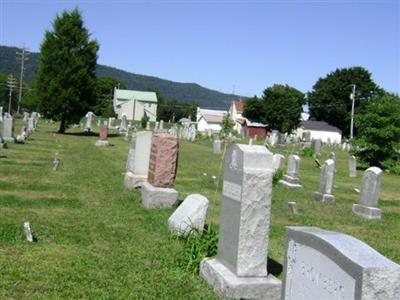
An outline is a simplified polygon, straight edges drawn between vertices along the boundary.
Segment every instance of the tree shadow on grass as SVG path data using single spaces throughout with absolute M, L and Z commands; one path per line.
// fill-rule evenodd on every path
M 99 133 L 95 132 L 68 132 L 61 134 L 57 132 L 52 132 L 54 133 L 62 135 L 77 136 L 86 136 L 90 137 L 94 136 L 98 137 L 99 135 Z M 114 134 L 108 134 L 108 138 L 121 137 L 121 135 L 113 133 Z
M 277 277 L 283 272 L 283 265 L 269 257 L 268 258 L 267 263 L 267 267 L 268 273 L 269 273 Z

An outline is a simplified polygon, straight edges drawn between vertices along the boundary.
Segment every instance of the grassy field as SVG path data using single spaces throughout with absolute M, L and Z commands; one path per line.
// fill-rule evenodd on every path
M 217 299 L 210 288 L 198 277 L 182 269 L 177 263 L 183 246 L 182 242 L 169 234 L 166 221 L 174 209 L 148 211 L 142 207 L 139 193 L 125 191 L 123 187 L 123 176 L 129 145 L 122 137 L 110 137 L 111 147 L 95 147 L 96 136 L 82 136 L 77 129 L 70 130 L 68 135 L 54 134 L 57 125 L 40 123 L 39 129 L 26 144 L 11 144 L 8 149 L 0 149 L 0 264 L 2 268 L 0 284 L 0 299 L 55 299 L 59 298 L 96 299 Z M 350 234 L 364 241 L 395 262 L 400 263 L 400 200 L 398 193 L 400 177 L 383 174 L 380 206 L 383 210 L 383 219 L 379 221 L 366 221 L 352 214 L 351 206 L 359 197 L 353 190 L 360 187 L 362 170 L 358 171 L 358 178 L 348 178 L 347 153 L 337 150 L 337 169 L 334 192 L 337 202 L 329 204 L 314 203 L 312 193 L 318 188 L 320 171 L 310 157 L 302 157 L 300 179 L 305 189 L 298 191 L 290 191 L 277 186 L 273 193 L 272 220 L 270 231 L 269 257 L 279 263 L 283 263 L 285 226 L 292 225 L 315 226 Z M 211 203 L 207 222 L 218 224 L 221 182 L 223 176 L 222 155 L 213 155 L 210 141 L 203 140 L 195 143 L 181 142 L 176 188 L 180 193 L 180 200 L 192 192 L 205 195 Z M 23 221 L 29 221 L 38 242 L 30 244 L 24 240 Z M 287 201 L 297 201 L 301 213 L 296 216 L 289 215 Z M 62 162 L 58 171 L 52 171 L 52 160 L 57 151 Z M 325 150 L 320 161 L 326 159 L 330 150 Z M 294 151 L 297 149 L 286 149 L 280 151 Z M 22 123 L 16 126 L 18 132 Z

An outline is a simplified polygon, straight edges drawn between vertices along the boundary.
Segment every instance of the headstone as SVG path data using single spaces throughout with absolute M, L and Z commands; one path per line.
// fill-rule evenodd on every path
M 349 157 L 349 162 L 348 160 L 349 166 L 349 176 L 352 177 L 356 177 L 357 175 L 356 166 L 357 162 L 356 161 L 356 157 L 353 155 Z
M 53 162 L 53 166 L 52 170 L 55 171 L 57 171 L 58 168 L 60 163 L 60 159 L 58 157 L 58 153 L 55 153 L 55 156 Z
M 275 147 L 278 143 L 279 139 L 278 134 L 279 136 L 279 131 L 277 130 L 272 130 L 272 131 L 270 135 L 269 142 L 271 146 Z
M 28 130 L 29 134 L 33 133 L 35 129 L 34 122 L 35 122 L 34 118 L 30 117 L 28 119 Z
M 24 143 L 27 137 L 27 135 L 26 128 L 24 127 L 22 128 L 21 129 L 20 135 L 19 133 L 16 138 L 16 142 L 20 143 Z
M 14 136 L 14 122 L 13 118 L 10 114 L 6 113 L 5 114 L 3 120 L 3 127 L 2 136 L 4 141 L 7 142 L 13 143 L 15 141 Z
M 108 126 L 106 125 L 101 125 L 100 127 L 99 140 L 96 141 L 95 145 L 98 146 L 105 146 L 109 145 L 108 138 Z
M 141 185 L 141 184 L 147 180 L 147 176 L 149 168 L 150 155 L 152 136 L 152 131 L 141 131 L 136 133 L 132 140 L 131 145 L 128 156 L 126 167 L 126 171 L 124 179 L 124 184 L 126 188 L 130 190 Z
M 164 130 L 164 121 L 162 120 L 160 120 L 159 125 L 159 130 L 162 131 Z
M 150 122 L 148 121 L 146 124 L 146 131 L 150 131 L 151 130 L 150 126 Z
M 280 184 L 285 187 L 292 189 L 301 189 L 302 187 L 299 183 L 299 177 L 298 175 L 300 163 L 300 157 L 297 155 L 293 155 L 293 154 L 289 156 L 288 161 L 287 171 L 282 180 L 279 181 Z
M 305 131 L 304 133 L 303 131 L 302 138 L 303 138 L 305 142 L 311 142 L 311 132 L 309 131 Z
M 186 197 L 185 199 L 169 218 L 168 221 L 169 228 L 179 235 L 183 235 L 185 236 L 192 233 L 194 231 L 200 233 L 203 231 L 204 226 L 206 219 L 207 211 L 209 203 L 208 199 L 201 195 L 197 194 L 193 194 Z
M 156 187 L 169 188 L 174 186 L 177 168 L 178 146 L 178 140 L 176 137 L 166 133 L 157 133 L 153 135 L 150 156 L 150 160 L 148 172 L 148 182 Z
M 121 124 L 120 122 L 119 132 L 121 133 L 125 133 L 127 130 L 127 118 L 125 114 L 123 114 L 121 118 Z
M 141 194 L 143 206 L 147 209 L 172 208 L 176 202 L 178 198 L 178 193 L 175 189 L 171 188 L 165 188 L 155 187 L 146 181 L 141 184 Z
M 333 160 L 335 165 L 335 170 L 336 168 L 336 156 L 334 152 L 330 152 L 329 156 L 330 157 L 328 158 Z
M 216 154 L 220 154 L 221 152 L 221 140 L 214 140 L 213 143 L 213 153 Z
M 111 118 L 108 118 L 108 127 L 109 129 L 113 128 L 113 118 L 109 117 Z
M 159 128 L 159 123 L 157 120 L 155 123 L 154 132 L 158 132 Z
M 325 202 L 331 202 L 335 201 L 335 197 L 332 195 L 332 191 L 335 171 L 335 162 L 331 159 L 327 159 L 329 160 L 326 160 L 322 167 L 321 171 L 320 180 L 319 191 L 314 193 L 314 198 L 316 201 Z
M 312 146 L 315 152 L 321 152 L 322 148 L 322 140 L 320 139 L 316 139 L 312 140 Z
M 334 300 L 338 299 L 349 300 L 392 300 L 399 299 L 400 285 L 400 266 L 382 255 L 366 244 L 351 236 L 314 227 L 287 227 L 284 269 L 284 276 L 281 300 Z
M 3 108 L 4 107 L 0 106 L 0 122 L 3 122 Z
M 273 173 L 272 164 L 272 153 L 263 146 L 233 145 L 228 149 L 225 161 L 225 167 L 222 197 L 221 216 L 217 257 L 213 259 L 206 259 L 202 261 L 200 268 L 200 275 L 211 285 L 217 293 L 226 298 L 243 299 L 279 299 L 281 282 L 267 272 L 267 259 Z
M 293 214 L 298 214 L 298 207 L 296 202 L 288 202 L 288 207 L 289 211 Z
M 377 167 L 370 167 L 364 172 L 362 185 L 358 204 L 353 204 L 353 212 L 357 215 L 364 218 L 369 219 L 381 219 L 381 209 L 378 208 L 378 203 L 380 194 L 381 180 L 382 170 Z
M 23 115 L 23 121 L 26 122 L 27 122 L 27 121 L 29 117 L 29 113 L 28 112 L 24 112 Z
M 86 132 L 90 132 L 92 128 L 92 120 L 94 115 L 93 112 L 89 111 L 86 115 L 86 123 L 85 130 Z
M 273 163 L 273 168 L 275 171 L 279 169 L 283 168 L 284 162 L 285 157 L 281 154 L 274 154 L 273 156 L 272 165 Z
M 33 242 L 33 237 L 31 227 L 29 222 L 24 222 L 24 231 L 26 239 L 29 242 Z
M 250 138 L 248 144 L 248 145 L 252 146 L 250 145 L 253 145 L 253 140 L 254 139 Z

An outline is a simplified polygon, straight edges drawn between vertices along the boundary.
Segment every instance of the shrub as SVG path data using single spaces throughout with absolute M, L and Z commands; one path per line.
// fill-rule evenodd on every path
M 281 169 L 277 169 L 275 173 L 274 172 L 273 181 L 273 187 L 274 187 L 278 184 L 279 180 L 281 180 L 282 179 L 284 175 L 284 171 Z
M 300 155 L 304 157 L 314 157 L 315 153 L 314 149 L 310 148 L 305 148 L 300 151 Z

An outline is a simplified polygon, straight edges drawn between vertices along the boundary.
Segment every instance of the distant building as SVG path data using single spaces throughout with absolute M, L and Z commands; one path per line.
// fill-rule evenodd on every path
M 236 100 L 231 102 L 231 105 L 229 109 L 229 113 L 231 118 L 234 122 L 235 124 L 233 128 L 237 133 L 241 133 L 242 131 L 242 124 L 244 123 L 245 119 L 242 114 L 243 114 L 244 110 L 244 102 L 240 100 Z
M 323 143 L 327 143 L 329 138 L 331 143 L 341 143 L 342 138 L 342 134 L 341 130 L 336 127 L 332 126 L 327 123 L 323 121 L 302 121 L 299 127 L 294 133 L 297 137 L 301 139 L 304 132 L 310 132 L 311 139 L 321 139 Z
M 214 132 L 218 132 L 222 130 L 222 122 L 224 117 L 227 113 L 227 111 L 219 110 L 202 109 L 198 107 L 197 110 L 197 115 L 196 119 L 197 125 L 197 130 L 201 132 L 211 131 Z
M 243 122 L 241 126 L 241 134 L 247 137 L 255 137 L 257 134 L 257 137 L 264 137 L 266 136 L 268 132 L 267 128 L 268 126 L 267 125 L 262 123 L 258 120 L 257 119 L 243 118 Z
M 114 88 L 113 104 L 115 113 L 118 115 L 118 119 L 122 119 L 122 115 L 126 115 L 127 120 L 132 120 L 137 121 L 141 120 L 145 113 L 148 116 L 150 121 L 156 121 L 157 107 L 157 97 L 155 92 L 149 92 L 130 90 L 126 90 Z

